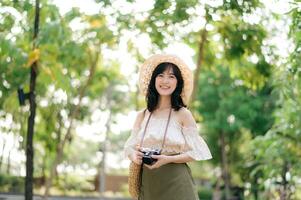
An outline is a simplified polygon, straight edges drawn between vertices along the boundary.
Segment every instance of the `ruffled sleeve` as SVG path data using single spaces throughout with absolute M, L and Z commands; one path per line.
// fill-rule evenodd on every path
M 130 136 L 127 140 L 124 146 L 124 155 L 129 158 L 129 156 L 133 153 L 135 148 L 138 143 L 138 133 L 140 129 L 139 127 L 134 127 L 136 128 L 133 128 Z
M 137 113 L 137 116 L 130 136 L 127 140 L 124 146 L 124 155 L 129 158 L 130 158 L 130 155 L 135 151 L 136 145 L 137 145 L 139 141 L 138 136 L 138 134 L 141 128 L 141 126 L 145 116 L 146 109 L 142 110 Z
M 200 136 L 196 127 L 182 127 L 182 131 L 185 141 L 185 149 L 184 153 L 186 154 L 195 160 L 207 160 L 212 158 L 212 156 L 208 147 L 206 143 L 202 137 Z

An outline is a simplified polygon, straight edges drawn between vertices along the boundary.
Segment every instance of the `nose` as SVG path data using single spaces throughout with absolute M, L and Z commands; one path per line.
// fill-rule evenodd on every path
M 168 83 L 169 82 L 169 78 L 165 76 L 163 78 L 163 83 Z

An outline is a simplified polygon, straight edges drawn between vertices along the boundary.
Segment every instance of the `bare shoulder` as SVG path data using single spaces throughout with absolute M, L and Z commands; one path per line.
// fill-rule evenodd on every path
M 179 122 L 184 126 L 188 126 L 195 123 L 193 116 L 190 110 L 184 107 L 182 107 L 178 112 L 178 114 L 177 112 Z
M 139 110 L 137 113 L 136 121 L 141 122 L 143 119 L 147 111 L 146 109 L 141 109 L 143 110 Z
M 185 107 L 181 107 L 183 108 L 179 109 L 178 114 L 180 118 L 183 118 L 192 117 L 192 114 L 190 110 Z

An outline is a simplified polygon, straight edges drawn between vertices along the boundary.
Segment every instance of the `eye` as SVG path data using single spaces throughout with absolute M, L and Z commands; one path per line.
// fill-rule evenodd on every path
M 158 74 L 157 78 L 158 77 L 160 77 L 161 78 L 165 76 L 162 74 Z
M 172 79 L 176 78 L 175 75 L 169 75 L 169 78 L 173 78 Z

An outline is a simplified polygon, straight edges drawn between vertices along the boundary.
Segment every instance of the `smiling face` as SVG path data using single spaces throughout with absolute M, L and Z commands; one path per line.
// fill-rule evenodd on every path
M 173 68 L 170 66 L 168 66 L 163 72 L 158 74 L 155 79 L 155 87 L 160 96 L 171 96 L 172 92 L 173 93 L 177 86 L 177 79 L 173 71 Z
M 184 83 L 183 78 L 181 72 L 177 66 L 172 63 L 165 62 L 159 64 L 154 70 L 151 76 L 146 96 L 147 106 L 148 110 L 151 112 L 155 110 L 161 97 L 170 97 L 171 103 L 173 109 L 178 110 L 182 107 L 186 107 L 182 100 L 181 95 L 183 89 Z

